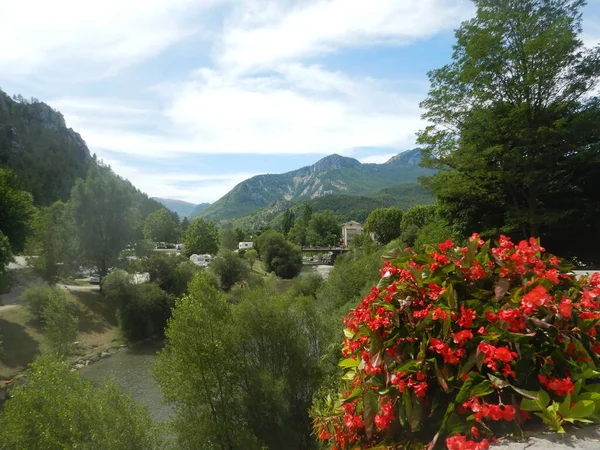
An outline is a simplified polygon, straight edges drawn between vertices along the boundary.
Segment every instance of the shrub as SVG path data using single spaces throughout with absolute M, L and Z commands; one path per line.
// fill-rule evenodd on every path
M 311 296 L 315 298 L 320 287 L 323 282 L 323 279 L 321 275 L 317 273 L 310 273 L 297 277 L 292 280 L 292 288 L 294 292 L 300 295 L 305 296 Z
M 260 235 L 256 242 L 257 248 L 261 258 L 265 264 L 266 271 L 269 272 L 273 271 L 278 277 L 291 279 L 300 273 L 302 266 L 302 258 L 300 250 L 286 240 L 283 234 L 270 230 Z
M 135 340 L 164 335 L 164 329 L 170 316 L 172 306 L 174 306 L 174 298 L 152 282 L 143 284 L 132 285 L 128 291 L 129 295 L 125 303 L 121 306 L 117 312 L 117 316 L 120 327 L 125 337 L 129 340 Z
M 44 330 L 52 351 L 62 356 L 66 356 L 72 353 L 78 333 L 78 319 L 69 310 L 70 303 L 64 292 L 56 289 L 52 289 L 47 302 L 42 312 L 42 316 L 44 323 Z
M 48 303 L 51 293 L 59 288 L 50 288 L 47 284 L 41 283 L 32 286 L 24 290 L 21 295 L 20 299 L 23 305 L 34 315 L 40 320 L 43 320 L 42 313 Z
M 234 284 L 247 278 L 249 273 L 249 269 L 247 263 L 236 254 L 229 250 L 222 249 L 219 254 L 211 263 L 209 269 L 212 272 L 218 277 L 221 288 L 225 291 L 229 291 Z
M 599 365 L 600 344 L 596 339 L 600 318 L 600 275 L 577 280 L 565 262 L 549 254 L 533 239 L 515 245 L 502 235 L 496 247 L 474 235 L 467 247 L 458 248 L 449 240 L 422 253 L 396 252 L 383 265 L 381 281 L 345 319 L 342 367 L 346 384 L 336 403 L 326 402 L 313 408 L 314 430 L 321 440 L 332 441 L 341 449 L 392 445 L 406 447 L 446 441 L 448 449 L 485 449 L 494 435 L 520 431 L 520 424 L 540 419 L 551 429 L 562 433 L 566 423 L 580 424 L 599 421 L 600 400 Z

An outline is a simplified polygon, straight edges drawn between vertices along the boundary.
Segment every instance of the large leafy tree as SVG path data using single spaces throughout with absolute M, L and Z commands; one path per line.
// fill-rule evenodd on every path
M 306 234 L 306 240 L 311 245 L 325 246 L 330 245 L 336 245 L 339 240 L 341 233 L 341 228 L 337 221 L 333 212 L 329 210 L 321 212 L 313 213 L 308 223 Z
M 7 169 L 0 168 L 0 231 L 8 238 L 13 252 L 17 253 L 22 251 L 27 237 L 32 230 L 36 210 L 33 204 L 33 197 L 29 192 L 22 190 L 20 182 L 14 173 Z
M 302 258 L 300 250 L 285 239 L 284 235 L 272 229 L 261 234 L 257 240 L 257 249 L 264 264 L 268 272 L 274 271 L 277 276 L 284 278 L 292 278 L 299 274 L 302 268 Z
M 83 259 L 95 266 L 101 276 L 106 276 L 109 267 L 116 261 L 121 251 L 134 236 L 135 224 L 134 218 L 138 216 L 139 212 L 133 208 L 132 193 L 121 180 L 116 177 L 109 168 L 94 165 L 90 168 L 86 181 L 78 180 L 73 189 L 71 199 L 80 248 Z
M 183 238 L 184 249 L 183 250 L 186 255 L 189 256 L 193 254 L 215 254 L 218 252 L 220 240 L 217 227 L 213 221 L 206 221 L 202 218 L 198 218 L 192 222 L 186 231 Z
M 28 243 L 28 254 L 37 255 L 29 261 L 43 278 L 50 284 L 54 284 L 57 280 L 76 260 L 76 239 L 74 239 L 76 232 L 75 224 L 70 209 L 63 203 L 59 201 L 49 206 L 41 208 L 35 223 L 35 229 Z
M 456 33 L 457 41 L 451 63 L 429 73 L 431 87 L 428 98 L 421 104 L 426 110 L 423 118 L 431 123 L 419 136 L 426 165 L 442 171 L 425 181 L 440 201 L 443 213 L 464 233 L 479 231 L 491 235 L 502 232 L 518 237 L 543 236 L 543 242 L 555 252 L 584 259 L 597 253 L 598 247 L 590 249 L 589 240 L 600 233 L 600 183 L 596 174 L 600 171 L 600 100 L 591 94 L 600 76 L 600 47 L 585 49 L 580 39 L 583 0 L 474 0 L 477 10 L 475 17 L 463 23 Z
M 144 237 L 149 240 L 156 242 L 165 242 L 172 243 L 176 241 L 179 233 L 179 223 L 176 215 L 164 208 L 158 210 L 149 214 L 144 222 L 143 231 Z
M 162 449 L 165 444 L 152 421 L 148 412 L 111 384 L 95 389 L 90 381 L 84 381 L 79 373 L 72 371 L 69 365 L 51 357 L 43 357 L 32 364 L 26 373 L 28 381 L 26 386 L 16 386 L 13 392 L 14 398 L 8 401 L 0 412 L 0 447 L 8 449 L 37 449 L 56 450 L 68 448 L 93 449 L 104 448 L 128 450 Z
M 401 209 L 394 207 L 387 208 L 380 208 L 376 209 L 370 213 L 365 222 L 365 231 L 374 233 L 377 241 L 382 244 L 386 244 L 399 237 L 401 232 L 400 225 L 403 213 Z

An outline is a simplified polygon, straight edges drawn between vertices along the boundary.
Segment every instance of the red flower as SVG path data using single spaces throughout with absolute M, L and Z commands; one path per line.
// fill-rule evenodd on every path
M 444 242 L 438 245 L 439 250 L 444 253 L 448 252 L 448 250 L 455 248 L 456 248 L 456 245 L 452 242 L 453 241 L 449 239 Z
M 485 318 L 490 322 L 495 324 L 499 319 L 499 316 L 496 314 L 492 312 L 485 312 Z
M 539 306 L 543 306 L 550 300 L 550 296 L 544 286 L 538 285 L 528 293 L 523 296 L 521 302 L 521 307 L 526 314 L 530 314 L 534 312 Z
M 510 365 L 506 364 L 505 364 L 504 368 L 503 366 L 502 372 L 505 378 L 508 378 L 510 375 L 512 378 L 516 378 L 516 372 L 512 369 Z
M 459 435 L 455 435 L 446 439 L 446 445 L 448 450 L 487 450 L 489 447 L 489 443 L 488 439 L 483 439 L 482 441 L 478 442 L 467 440 L 465 436 Z
M 459 345 L 462 346 L 466 344 L 467 342 L 473 338 L 473 334 L 471 330 L 462 330 L 462 331 L 455 333 L 453 333 L 454 342 Z
M 553 391 L 556 395 L 560 396 L 564 396 L 571 392 L 571 395 L 574 391 L 574 385 L 569 376 L 563 379 L 559 378 L 550 378 L 542 374 L 538 374 L 538 379 L 541 385 L 545 387 L 548 390 Z
M 504 321 L 505 322 L 510 323 L 514 321 L 518 316 L 519 318 L 520 312 L 517 310 L 501 310 L 498 315 L 500 319 Z
M 470 308 L 465 308 L 464 305 L 461 305 L 461 316 L 458 321 L 458 323 L 461 327 L 466 328 L 471 328 L 472 326 L 473 321 L 476 317 L 475 311 Z
M 572 306 L 572 302 L 570 299 L 563 297 L 559 304 L 559 312 L 565 319 L 569 319 L 571 316 Z
M 436 308 L 433 312 L 432 316 L 432 320 L 437 320 L 442 319 L 440 320 L 446 321 L 448 318 L 447 313 L 441 308 Z
M 381 409 L 375 416 L 374 421 L 376 426 L 379 430 L 383 430 L 387 429 L 394 418 L 394 409 L 391 401 L 383 397 L 381 405 Z

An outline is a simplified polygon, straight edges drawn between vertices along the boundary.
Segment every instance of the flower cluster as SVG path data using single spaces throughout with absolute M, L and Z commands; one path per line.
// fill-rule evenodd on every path
M 450 449 L 486 449 L 495 436 L 530 420 L 543 420 L 551 429 L 562 430 L 563 423 L 584 422 L 600 410 L 600 386 L 592 383 L 600 374 L 600 339 L 597 334 L 600 317 L 600 275 L 576 279 L 567 263 L 545 252 L 536 239 L 515 243 L 501 235 L 495 246 L 474 234 L 463 248 L 449 240 L 420 254 L 410 249 L 388 256 L 381 270 L 382 280 L 344 320 L 345 336 L 342 347 L 345 388 L 327 413 L 314 418 L 315 433 L 321 440 L 330 442 L 337 449 L 391 445 L 395 448 L 445 444 Z

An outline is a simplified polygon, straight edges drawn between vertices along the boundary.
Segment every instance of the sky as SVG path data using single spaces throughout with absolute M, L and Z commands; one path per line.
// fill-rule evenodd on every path
M 419 103 L 426 97 L 429 86 L 427 72 L 450 62 L 455 29 L 475 12 L 470 0 L 52 0 L 0 0 L 0 88 L 8 93 L 38 98 L 63 113 L 68 126 L 79 132 L 92 152 L 148 195 L 196 203 L 215 201 L 244 179 L 263 173 L 282 173 L 311 164 L 334 152 L 366 162 L 382 163 L 395 154 L 415 147 L 416 132 L 423 128 Z M 595 46 L 600 40 L 600 0 L 590 0 L 584 12 L 584 43 Z

